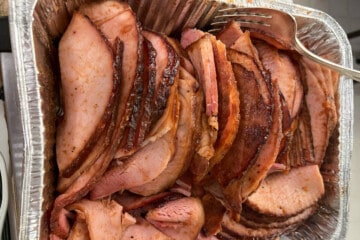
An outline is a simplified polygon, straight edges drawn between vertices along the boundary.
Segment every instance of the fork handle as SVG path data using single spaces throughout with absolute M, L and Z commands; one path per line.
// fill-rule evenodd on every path
M 321 57 L 313 53 L 306 48 L 305 47 L 300 41 L 300 40 L 296 38 L 295 44 L 296 51 L 305 56 L 320 64 L 321 64 L 336 71 L 343 75 L 347 76 L 352 79 L 358 82 L 360 82 L 360 71 L 355 70 L 350 68 L 348 68 L 332 62 Z

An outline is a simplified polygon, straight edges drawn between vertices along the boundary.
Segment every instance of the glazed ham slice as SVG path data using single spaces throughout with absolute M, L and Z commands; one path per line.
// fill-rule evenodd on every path
M 166 167 L 173 155 L 175 150 L 175 144 L 174 140 L 177 128 L 179 108 L 177 88 L 177 84 L 174 84 L 172 88 L 172 96 L 168 103 L 167 111 L 169 116 L 167 119 L 171 124 L 172 128 L 161 137 L 155 140 L 150 142 L 140 149 L 127 159 L 119 163 L 119 165 L 109 169 L 95 185 L 90 193 L 90 199 L 97 199 L 105 197 L 115 192 L 140 186 L 150 181 L 160 175 Z
M 236 211 L 241 211 L 242 205 L 241 203 L 247 199 L 249 195 L 255 191 L 259 186 L 261 182 L 267 175 L 269 171 L 275 162 L 279 153 L 281 140 L 283 136 L 282 133 L 282 115 L 279 90 L 275 84 L 273 87 L 273 92 L 274 100 L 272 114 L 272 124 L 270 128 L 269 134 L 264 145 L 260 149 L 255 158 L 249 165 L 240 177 L 234 178 L 224 190 L 224 193 L 231 208 Z
M 246 206 L 243 208 L 240 219 L 240 223 L 247 227 L 255 229 L 261 228 L 265 228 L 269 229 L 274 228 L 282 228 L 297 224 L 306 219 L 312 214 L 313 214 L 317 207 L 317 205 L 313 205 L 299 213 L 298 214 L 286 217 L 279 217 L 268 215 L 262 214 L 255 211 Z
M 162 115 L 166 107 L 170 92 L 170 89 L 174 82 L 177 75 L 180 61 L 178 55 L 175 50 L 168 42 L 166 38 L 161 34 L 149 31 L 143 31 L 142 33 L 145 39 L 147 39 L 152 45 L 156 51 L 155 63 L 156 67 L 155 72 L 155 92 L 153 97 L 151 101 L 151 105 L 145 110 L 150 113 L 150 125 L 145 131 L 144 136 L 140 136 L 143 140 L 149 131 L 150 127 L 153 126 Z
M 178 240 L 191 240 L 196 238 L 200 231 L 200 230 L 204 223 L 204 211 L 200 200 L 196 198 L 190 197 L 187 197 L 176 200 L 167 202 L 163 206 L 150 210 L 146 215 L 146 219 L 153 225 L 162 232 L 169 236 L 173 239 Z
M 225 186 L 234 178 L 241 176 L 243 172 L 249 165 L 265 142 L 265 139 L 268 134 L 268 130 L 271 124 L 271 107 L 264 102 L 259 89 L 254 73 L 247 70 L 241 65 L 235 63 L 233 65 L 233 69 L 239 92 L 240 100 L 240 115 L 241 117 L 238 132 L 232 145 L 228 152 L 219 164 L 215 165 L 213 173 L 219 181 L 221 185 Z M 228 54 L 241 54 L 228 48 Z
M 285 99 L 286 105 L 289 110 L 291 118 L 295 118 L 299 111 L 302 102 L 303 90 L 299 71 L 290 58 L 287 54 L 281 52 L 274 47 L 264 42 L 256 42 L 255 45 L 259 53 L 259 55 L 265 69 L 269 71 L 271 75 L 272 81 L 278 84 L 282 95 Z
M 90 239 L 107 239 L 118 239 L 122 234 L 125 229 L 122 224 L 123 207 L 114 201 L 93 201 L 82 199 L 82 200 L 71 205 L 67 207 L 70 211 L 75 211 L 78 219 L 85 221 L 86 225 L 89 235 Z
M 226 47 L 234 50 L 241 54 L 234 59 L 228 59 L 233 62 L 236 60 L 237 63 L 241 64 L 248 70 L 254 72 L 256 78 L 258 82 L 261 94 L 266 104 L 270 104 L 271 100 L 271 94 L 269 93 L 270 83 L 269 77 L 265 71 L 261 61 L 260 61 L 257 49 L 254 46 L 250 37 L 250 33 L 248 31 L 244 32 L 240 29 L 240 24 L 237 22 L 229 22 L 229 24 L 218 34 L 217 38 L 221 41 L 225 43 Z
M 111 110 L 116 106 L 114 100 L 114 94 L 118 83 L 115 83 L 113 63 L 114 56 L 109 46 L 100 33 L 86 17 L 76 12 L 67 30 L 63 36 L 59 44 L 59 59 L 60 63 L 62 94 L 63 98 L 64 116 L 60 122 L 58 127 L 56 139 L 57 143 L 56 148 L 57 159 L 60 175 L 71 175 L 87 158 L 94 146 L 99 145 L 99 152 L 103 151 L 106 144 L 103 142 L 97 143 L 101 135 L 105 134 L 111 118 Z M 102 86 L 99 90 L 98 86 Z
M 202 102 L 198 101 L 203 99 L 197 95 L 201 94 L 198 88 L 199 88 L 197 80 L 192 77 L 187 71 L 180 66 L 180 75 L 178 91 L 179 91 L 180 109 L 180 114 L 177 132 L 176 134 L 175 153 L 165 169 L 159 176 L 147 183 L 137 187 L 129 189 L 130 191 L 144 196 L 148 196 L 164 190 L 172 186 L 179 177 L 188 167 L 193 154 L 194 146 L 192 145 L 195 137 L 196 129 L 196 121 L 198 113 L 197 112 Z
M 80 11 L 89 17 L 103 33 L 108 40 L 113 44 L 116 38 L 118 38 L 124 42 L 124 51 L 123 55 L 125 60 L 121 71 L 124 78 L 121 87 L 118 113 L 122 118 L 122 123 L 120 127 L 123 132 L 127 127 L 127 129 L 136 127 L 136 122 L 138 118 L 138 114 L 137 110 L 140 106 L 142 101 L 141 97 L 143 92 L 143 85 L 142 78 L 143 64 L 142 53 L 143 49 L 142 45 L 143 43 L 140 26 L 135 15 L 127 3 L 111 1 L 107 1 L 100 3 L 92 3 L 81 7 Z M 123 139 L 120 148 L 126 147 L 127 141 Z
M 68 240 L 90 240 L 89 232 L 87 226 L 87 225 L 84 219 L 82 219 L 79 217 L 80 218 L 76 218 L 74 223 L 71 229 L 71 231 L 67 239 Z M 54 240 L 53 238 L 52 240 Z
M 188 46 L 186 48 L 190 59 L 193 64 L 200 82 L 202 86 L 204 92 L 206 105 L 206 114 L 208 118 L 208 125 L 216 130 L 218 129 L 218 90 L 217 85 L 216 72 L 212 42 L 211 38 L 215 37 L 209 34 L 205 34 L 201 37 L 201 33 L 195 33 L 192 31 L 187 31 L 182 33 L 182 38 L 187 38 L 187 35 L 197 34 L 190 40 L 195 41 Z M 184 44 L 184 40 L 181 40 L 182 44 Z
M 291 216 L 299 213 L 313 205 L 318 201 L 325 192 L 323 180 L 318 165 L 310 165 L 291 169 L 289 173 L 281 173 L 273 174 L 264 179 L 264 180 L 256 191 L 247 199 L 246 204 L 257 211 L 263 214 L 275 216 Z
M 218 33 L 216 37 L 220 40 L 228 47 L 232 46 L 235 42 L 235 41 L 239 39 L 243 33 L 240 27 L 241 27 L 239 22 L 233 21 L 229 21 L 223 29 Z
M 261 228 L 254 228 L 248 227 L 244 225 L 241 223 L 235 221 L 227 214 L 226 214 L 223 219 L 222 224 L 223 231 L 218 234 L 219 238 L 222 239 L 230 240 L 237 239 L 254 239 L 270 238 L 270 239 L 280 235 L 282 233 L 294 227 L 293 225 L 283 227 Z
M 155 89 L 156 85 L 155 81 L 156 69 L 156 51 L 153 46 L 148 40 L 144 38 L 142 46 L 143 46 L 143 65 L 142 63 L 143 68 L 141 77 L 142 79 L 142 86 L 138 88 L 139 92 L 138 95 L 140 101 L 136 101 L 138 105 L 135 104 L 130 119 L 128 126 L 125 130 L 125 135 L 123 141 L 125 145 L 124 148 L 128 151 L 135 149 L 144 141 L 145 136 L 148 132 L 151 122 L 150 115 L 151 117 L 152 108 L 151 106 L 153 97 L 155 93 Z
M 218 164 L 230 149 L 238 132 L 240 120 L 240 97 L 232 67 L 231 62 L 227 60 L 226 48 L 224 44 L 212 38 L 212 40 L 217 77 L 219 102 L 219 116 L 218 120 L 219 124 L 219 129 L 217 139 L 214 145 L 215 152 L 213 157 L 210 159 L 209 168 L 210 172 L 214 165 Z
M 106 132 L 98 139 L 96 147 L 92 148 L 92 150 L 89 154 L 88 158 L 92 160 L 92 164 L 88 161 L 86 162 L 88 166 L 85 172 L 77 170 L 70 178 L 65 180 L 63 183 L 65 187 L 59 196 L 57 196 L 54 202 L 54 206 L 51 213 L 50 224 L 52 235 L 62 238 L 66 238 L 69 233 L 69 229 L 63 227 L 61 223 L 61 213 L 66 206 L 84 197 L 88 192 L 92 185 L 100 178 L 107 168 L 114 156 L 115 152 L 119 145 L 119 139 L 121 132 L 120 128 L 122 116 L 118 115 L 117 107 L 116 104 L 111 113 L 111 118 L 109 126 Z M 114 74 L 114 79 L 118 85 L 122 79 L 121 71 L 122 63 L 123 44 L 118 39 L 116 42 L 117 45 L 113 60 Z M 84 26 L 81 25 L 78 29 L 74 29 L 73 31 L 89 31 L 84 24 Z M 118 104 L 119 102 L 119 91 L 114 94 L 114 102 Z M 83 44 L 80 40 L 73 43 L 73 47 L 77 44 Z M 86 52 L 90 52 L 91 46 Z M 87 166 L 84 163 L 81 167 Z M 77 15 L 74 15 L 75 21 Z M 93 29 L 95 27 L 91 25 Z M 88 38 L 82 38 L 83 40 Z
M 190 168 L 194 176 L 194 181 L 197 182 L 201 181 L 207 173 L 209 168 L 209 162 L 215 152 L 214 145 L 216 141 L 219 127 L 218 122 L 218 92 L 216 70 L 213 47 L 214 36 L 205 33 L 196 29 L 188 29 L 182 32 L 181 41 L 183 49 L 186 45 L 186 50 L 191 61 L 194 66 L 195 71 L 205 98 L 205 106 L 204 113 L 202 113 L 199 123 L 201 127 L 199 144 L 195 150 L 195 154 Z
M 302 68 L 305 84 L 307 90 L 305 93 L 305 100 L 310 118 L 311 131 L 313 142 L 315 159 L 314 160 L 316 164 L 321 164 L 324 157 L 328 141 L 335 126 L 334 122 L 337 122 L 337 109 L 334 100 L 335 96 L 330 95 L 325 86 L 327 84 L 331 84 L 331 80 L 325 79 L 325 78 L 321 71 L 321 66 L 303 57 L 300 62 L 303 66 Z
M 155 178 L 162 172 L 173 155 L 174 145 L 168 142 L 172 140 L 169 132 L 163 136 L 163 137 L 152 143 L 150 143 L 126 160 L 119 166 L 109 170 L 103 176 L 95 185 L 90 194 L 90 199 L 99 199 L 110 195 L 115 192 L 139 186 L 148 182 Z M 157 155 L 153 155 L 155 151 Z

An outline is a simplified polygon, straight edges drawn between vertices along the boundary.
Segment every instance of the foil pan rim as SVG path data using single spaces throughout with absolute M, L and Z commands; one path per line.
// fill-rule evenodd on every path
M 41 217 L 44 213 L 42 209 L 42 201 L 44 169 L 43 163 L 44 141 L 43 135 L 44 127 L 42 120 L 41 101 L 35 61 L 35 54 L 32 40 L 33 36 L 32 28 L 33 12 L 36 0 L 12 0 L 9 6 L 9 16 L 11 40 L 15 63 L 19 96 L 21 121 L 24 134 L 23 165 L 23 178 L 17 186 L 21 186 L 21 196 L 14 196 L 20 199 L 20 204 L 13 203 L 13 207 L 19 208 L 18 226 L 12 226 L 18 233 L 17 239 L 40 239 Z M 352 80 L 342 76 L 340 82 L 340 92 L 346 92 L 346 95 L 340 94 L 340 143 L 339 147 L 340 153 L 339 157 L 341 166 L 339 174 L 339 186 L 341 190 L 339 220 L 332 239 L 345 239 L 348 220 L 348 209 L 349 181 L 350 173 L 349 166 L 351 158 L 353 141 L 353 84 Z M 328 23 L 331 22 L 332 27 L 337 29 L 333 32 L 339 42 L 344 43 L 340 46 L 341 62 L 348 67 L 352 67 L 352 57 L 350 44 L 343 29 L 335 20 L 325 13 L 317 10 L 294 4 L 290 1 L 270 0 L 253 0 L 251 4 L 246 0 L 233 0 L 232 3 L 242 6 L 261 6 L 285 10 L 296 15 L 316 18 Z M 221 2 L 230 2 L 225 0 L 217 0 Z

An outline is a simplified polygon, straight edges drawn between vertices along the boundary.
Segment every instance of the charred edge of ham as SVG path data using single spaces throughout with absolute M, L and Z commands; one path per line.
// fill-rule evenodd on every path
M 91 152 L 93 147 L 97 144 L 99 137 L 107 131 L 107 137 L 111 131 L 111 119 L 113 115 L 114 105 L 116 105 L 116 96 L 118 95 L 120 82 L 119 81 L 119 77 L 116 72 L 117 67 L 114 63 L 113 69 L 114 67 L 114 85 L 112 93 L 105 111 L 101 119 L 100 123 L 96 129 L 93 135 L 85 147 L 66 169 L 61 173 L 60 173 L 62 177 L 69 177 L 74 174 L 77 169 L 82 165 Z M 98 31 L 105 42 L 109 49 L 113 52 L 112 48 L 110 43 L 103 33 L 99 29 Z M 105 142 L 103 146 L 104 150 L 110 143 L 110 138 L 106 137 Z M 93 22 L 85 15 L 83 15 L 89 22 L 93 27 L 97 29 Z M 117 50 L 123 51 L 123 45 L 121 42 L 120 46 L 122 46 Z M 114 60 L 120 56 L 114 53 Z

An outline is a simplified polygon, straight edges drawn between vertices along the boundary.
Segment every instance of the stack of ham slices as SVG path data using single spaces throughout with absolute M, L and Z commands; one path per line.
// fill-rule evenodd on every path
M 293 229 L 315 212 L 319 201 L 325 192 L 323 180 L 320 170 L 330 138 L 338 124 L 338 74 L 294 53 L 281 50 L 258 38 L 252 38 L 249 32 L 243 32 L 237 22 L 231 22 L 216 36 L 197 29 L 184 29 L 180 38 L 176 39 L 144 28 L 127 3 L 112 1 L 84 4 L 73 14 L 72 19 L 61 39 L 58 48 L 61 79 L 60 95 L 63 114 L 58 120 L 56 140 L 56 154 L 58 169 L 57 192 L 50 218 L 50 239 L 221 239 L 273 238 Z

